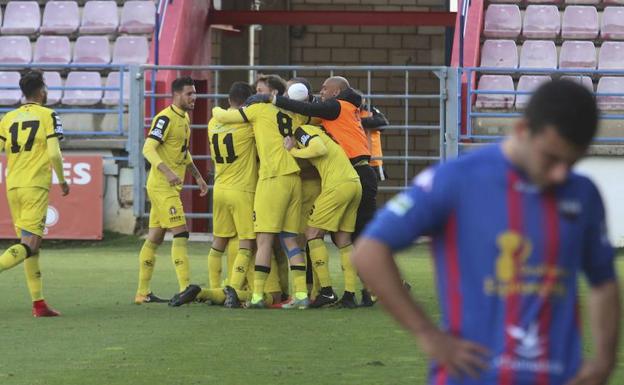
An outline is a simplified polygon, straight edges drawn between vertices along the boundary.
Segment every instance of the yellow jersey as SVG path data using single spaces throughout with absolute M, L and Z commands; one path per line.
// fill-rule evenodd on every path
M 172 105 L 160 111 L 154 118 L 147 140 L 153 139 L 160 143 L 156 150 L 165 165 L 171 169 L 180 179 L 184 179 L 187 165 L 192 161 L 189 151 L 190 127 L 190 119 L 189 114 Z M 152 165 L 147 181 L 147 188 L 154 189 L 165 189 L 167 190 L 171 188 L 167 179 L 161 171 L 157 169 L 157 165 Z
M 245 123 L 224 124 L 213 118 L 208 123 L 208 139 L 210 143 L 211 154 L 215 170 L 215 185 L 225 189 L 230 189 L 248 192 L 255 192 L 258 175 L 257 151 L 251 124 Z
M 295 160 L 283 146 L 284 137 L 292 135 L 293 131 L 300 125 L 308 121 L 308 117 L 281 110 L 270 103 L 257 103 L 238 110 L 224 110 L 218 107 L 213 109 L 213 117 L 223 123 L 240 123 L 247 122 L 252 123 L 258 155 L 260 161 L 259 174 L 260 180 L 299 172 L 300 168 Z
M 322 189 L 332 188 L 344 182 L 353 180 L 358 181 L 359 177 L 342 147 L 331 138 L 321 127 L 309 125 L 304 125 L 295 129 L 294 136 L 299 146 L 307 147 L 311 140 L 322 140 L 327 149 L 327 153 L 318 157 L 308 158 L 308 160 L 318 171 L 321 178 Z
M 53 110 L 34 103 L 27 103 L 7 113 L 0 122 L 0 138 L 5 141 L 5 150 L 7 154 L 7 190 L 23 187 L 39 187 L 49 190 L 52 176 L 52 168 L 48 153 L 47 139 L 51 137 L 62 139 L 63 130 L 60 118 Z

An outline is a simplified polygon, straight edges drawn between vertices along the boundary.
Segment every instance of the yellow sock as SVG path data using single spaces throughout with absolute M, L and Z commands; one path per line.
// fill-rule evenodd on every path
M 289 293 L 289 265 L 288 258 L 285 253 L 281 247 L 275 249 L 275 258 L 277 265 L 278 270 L 277 271 L 280 285 L 282 293 Z
M 314 269 L 313 270 L 313 283 L 311 293 L 311 297 L 314 298 L 319 294 L 321 288 L 318 275 Z
M 306 273 L 305 267 L 305 263 L 301 263 L 299 264 L 295 264 L 291 265 L 290 269 L 293 276 L 293 287 L 296 297 L 301 297 L 301 293 L 305 293 L 307 297 Z
M 329 260 L 328 252 L 325 243 L 323 239 L 313 239 L 308 242 L 308 246 L 313 267 L 318 277 L 319 283 L 321 287 L 327 287 L 332 286 L 329 270 L 328 264 Z
M 351 262 L 350 258 L 353 248 L 352 244 L 339 249 L 341 257 L 342 271 L 343 269 L 345 287 L 345 291 L 355 292 L 358 278 L 357 273 Z
M 190 284 L 190 272 L 187 248 L 188 238 L 184 237 L 173 237 L 171 254 L 175 269 L 180 291 L 182 291 Z
M 26 246 L 22 244 L 17 244 L 8 248 L 0 257 L 0 272 L 7 270 L 17 265 L 26 259 L 28 252 Z
M 158 245 L 148 240 L 146 240 L 143 245 L 140 252 L 139 257 L 140 266 L 139 267 L 139 282 L 137 292 L 137 294 L 146 295 L 150 293 L 150 284 L 156 260 L 155 255 Z
M 39 266 L 39 254 L 33 255 L 25 259 L 24 263 L 24 267 L 27 284 L 31 296 L 32 302 L 44 299 L 43 298 L 42 293 L 42 283 L 41 274 Z
M 254 282 L 254 286 L 252 298 L 252 302 L 257 302 L 263 298 L 264 294 L 264 289 L 266 281 L 270 271 L 270 267 L 255 265 Z
M 226 257 L 227 264 L 227 268 L 223 282 L 223 286 L 230 285 L 235 259 L 238 254 L 239 245 L 239 241 L 237 237 L 233 237 L 235 238 L 230 239 L 227 246 L 227 253 L 226 251 L 227 259 Z
M 202 289 L 196 298 L 201 301 L 205 301 L 209 300 L 215 304 L 220 305 L 225 302 L 225 294 L 221 288 L 211 288 L 209 289 Z
M 235 259 L 229 283 L 231 287 L 238 291 L 240 290 L 244 282 L 249 266 L 249 262 L 251 259 L 251 249 L 239 249 Z
M 219 288 L 221 285 L 222 265 L 222 261 L 223 251 L 221 251 L 211 248 L 208 257 L 208 268 L 210 289 Z

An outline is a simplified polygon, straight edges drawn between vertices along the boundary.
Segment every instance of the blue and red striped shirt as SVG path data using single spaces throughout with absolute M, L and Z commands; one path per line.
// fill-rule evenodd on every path
M 492 352 L 488 367 L 477 380 L 453 378 L 441 367 L 432 362 L 429 385 L 562 385 L 574 376 L 580 367 L 582 358 L 577 285 L 578 272 L 582 271 L 591 285 L 599 285 L 615 278 L 614 251 L 607 237 L 604 208 L 599 192 L 591 181 L 572 172 L 563 184 L 544 191 L 534 185 L 504 156 L 500 145 L 495 145 L 476 151 L 461 158 L 425 171 L 418 176 L 409 190 L 396 196 L 379 212 L 366 230 L 365 236 L 380 241 L 396 251 L 410 246 L 418 236 L 428 235 L 432 237 L 437 286 L 442 315 L 442 327 L 451 334 L 481 344 Z

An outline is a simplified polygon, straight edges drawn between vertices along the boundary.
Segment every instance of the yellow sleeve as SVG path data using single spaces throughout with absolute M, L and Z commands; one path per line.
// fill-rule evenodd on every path
M 318 157 L 327 154 L 328 150 L 326 146 L 323 142 L 321 138 L 315 135 L 316 136 L 309 137 L 306 141 L 303 148 L 293 148 L 289 151 L 291 155 L 298 158 L 302 158 L 306 159 Z
M 237 110 L 234 109 L 226 110 L 220 107 L 214 107 L 212 111 L 212 116 L 217 120 L 222 123 L 248 123 L 254 119 L 256 113 L 259 108 L 259 104 L 255 104 L 245 108 L 241 108 Z
M 1 153 L 3 149 L 4 150 L 7 139 L 7 134 L 5 129 L 4 118 L 4 116 L 1 121 L 0 119 L 0 151 Z
M 143 154 L 145 158 L 150 163 L 152 167 L 157 167 L 163 162 L 156 150 L 160 143 L 158 139 L 155 139 L 150 136 L 146 140 L 144 144 L 143 150 Z
M 167 130 L 170 120 L 166 115 L 161 115 L 156 117 L 152 123 L 152 126 L 148 135 L 148 138 L 152 138 L 160 143 L 163 143 L 168 135 L 169 130 Z
M 57 136 L 52 136 L 47 138 L 47 150 L 50 161 L 53 169 L 57 176 L 59 183 L 65 183 L 63 168 L 63 163 L 62 156 L 60 148 L 59 139 Z

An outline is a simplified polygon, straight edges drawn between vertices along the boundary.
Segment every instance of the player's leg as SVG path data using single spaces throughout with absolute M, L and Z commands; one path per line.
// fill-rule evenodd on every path
M 208 271 L 210 288 L 217 288 L 221 286 L 222 268 L 222 257 L 230 239 L 236 235 L 236 230 L 230 207 L 231 205 L 229 191 L 216 186 L 213 192 L 213 235 L 214 237 L 208 257 Z
M 333 289 L 329 269 L 329 255 L 324 240 L 325 230 L 313 227 L 309 227 L 306 231 L 306 237 L 308 240 L 307 246 L 311 260 L 312 267 L 318 278 L 320 288 L 319 293 L 309 307 L 316 308 L 327 306 L 335 303 L 338 299 Z
M 238 253 L 239 245 L 239 239 L 237 235 L 229 240 L 226 249 L 226 270 L 222 281 L 225 285 L 229 285 L 229 281 L 231 277 L 234 264 L 236 257 Z
M 277 270 L 276 273 L 276 280 L 280 286 L 280 293 L 279 298 L 275 298 L 275 303 L 283 302 L 287 300 L 289 296 L 289 263 L 288 258 L 286 254 L 279 238 L 274 241 L 273 249 L 275 264 Z
M 217 236 L 215 232 L 213 240 L 209 253 L 208 258 L 208 267 L 209 283 L 209 287 L 213 289 L 221 287 L 222 269 L 222 259 L 225 249 L 228 244 L 229 238 Z
M 356 227 L 356 217 L 362 194 L 361 186 L 356 182 L 350 182 L 341 185 L 340 192 L 348 199 L 345 199 L 346 205 L 339 222 L 338 229 L 332 238 L 339 251 L 341 258 L 341 264 L 344 277 L 345 290 L 340 302 L 343 307 L 350 308 L 358 307 L 355 298 L 355 293 L 358 280 L 357 272 L 350 259 L 353 248 L 352 243 L 352 233 Z M 363 294 L 367 291 L 363 290 Z
M 28 245 L 21 243 L 12 246 L 5 250 L 3 254 L 0 257 L 0 272 L 13 268 L 24 261 L 26 257 L 32 255 L 32 251 Z M 24 189 L 12 189 L 7 192 L 7 197 L 12 218 L 18 238 L 22 239 L 22 231 L 18 224 L 20 221 L 22 210 L 21 200 L 20 197 L 22 195 L 20 191 Z

